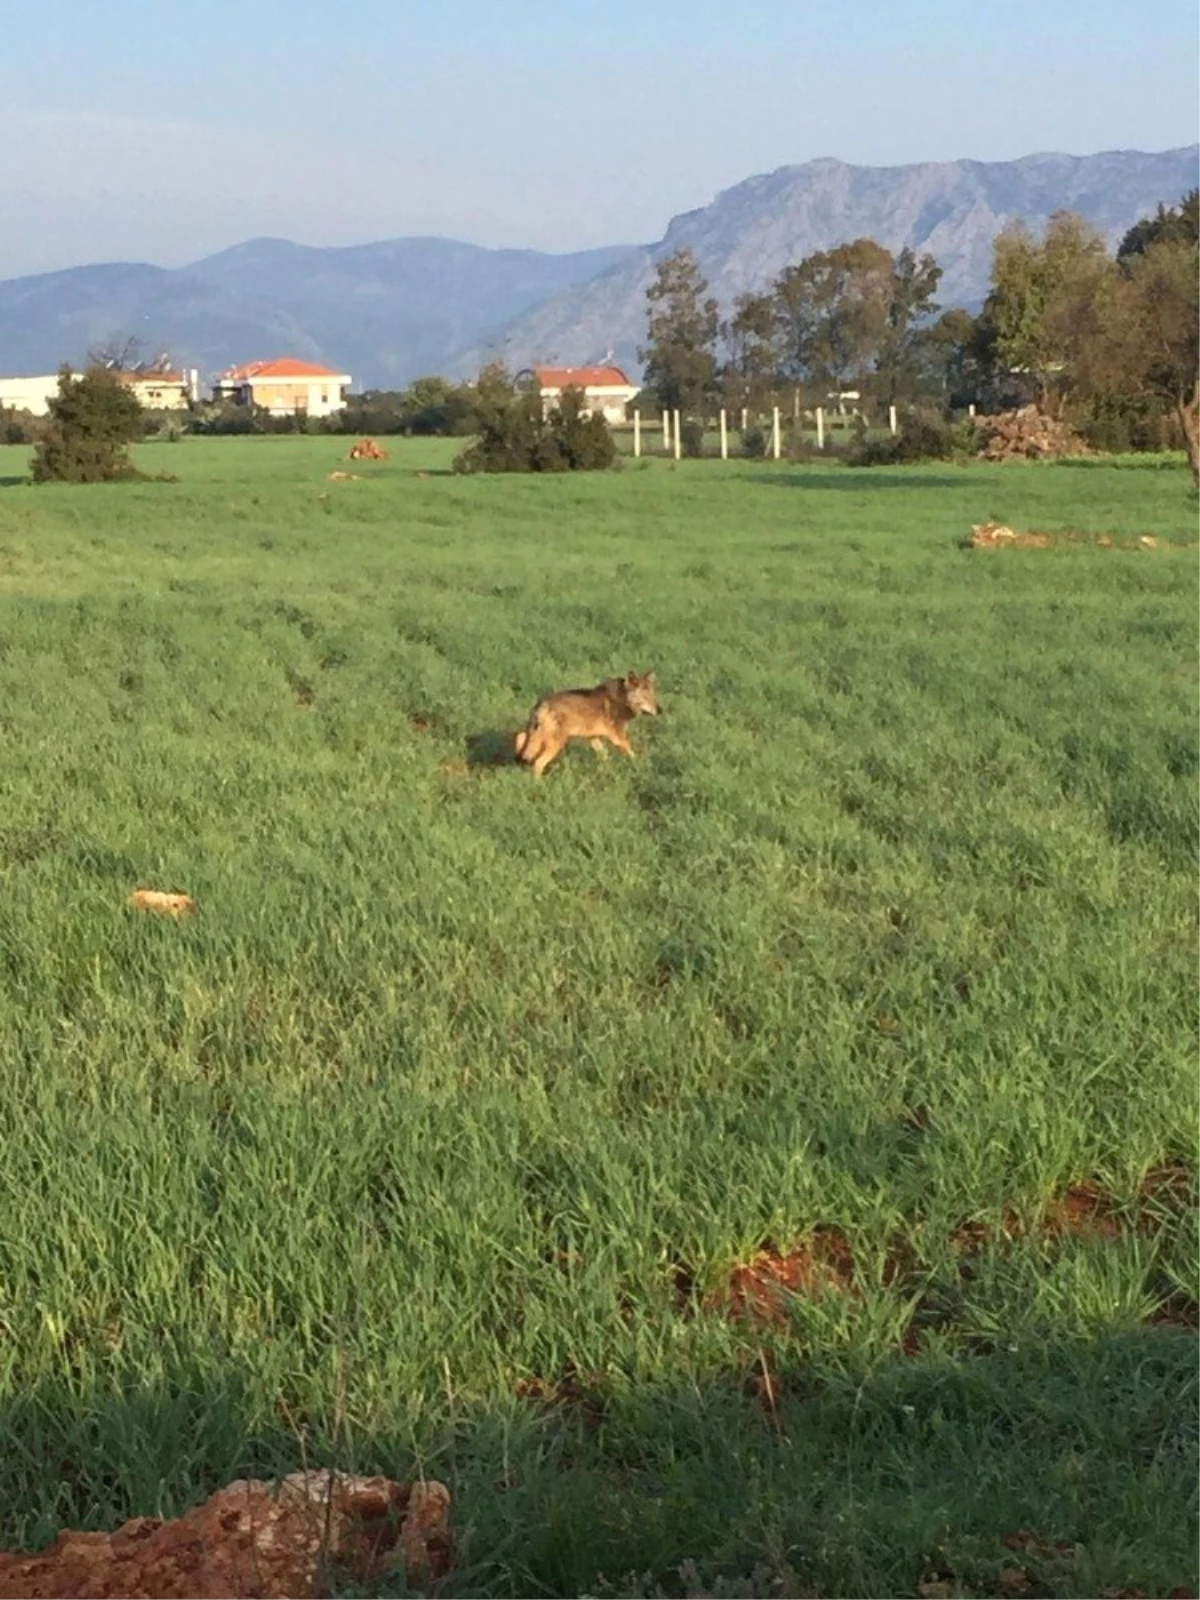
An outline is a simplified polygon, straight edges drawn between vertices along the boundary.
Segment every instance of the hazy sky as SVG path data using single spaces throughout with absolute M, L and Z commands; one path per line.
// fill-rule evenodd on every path
M 178 265 L 256 234 L 341 245 L 418 232 L 556 250 L 660 238 L 669 218 L 754 173 L 824 155 L 880 165 L 955 158 L 1004 159 L 1040 151 L 1160 150 L 1197 140 L 1200 26 L 1191 0 L 690 0 L 177 0 L 0 0 L 0 141 L 3 202 L 0 277 L 120 258 Z

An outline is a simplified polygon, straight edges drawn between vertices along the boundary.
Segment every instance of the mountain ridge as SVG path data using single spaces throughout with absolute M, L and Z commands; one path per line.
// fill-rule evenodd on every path
M 671 220 L 657 242 L 556 253 L 517 248 L 491 249 L 429 234 L 323 248 L 269 236 L 254 237 L 175 269 L 137 262 L 99 263 L 0 281 L 0 373 L 41 372 L 84 361 L 88 349 L 112 337 L 131 335 L 210 376 L 238 362 L 284 353 L 349 370 L 360 387 L 400 387 L 425 372 L 470 377 L 487 359 L 502 358 L 513 370 L 542 362 L 579 365 L 607 354 L 636 375 L 645 317 L 645 295 L 658 261 L 680 247 L 692 248 L 724 309 L 738 293 L 763 288 L 786 265 L 816 250 L 867 235 L 893 251 L 905 245 L 932 253 L 943 267 L 940 303 L 976 308 L 987 289 L 993 240 L 1002 225 L 1018 216 L 1037 228 L 1055 209 L 1076 209 L 1113 244 L 1137 218 L 1176 200 L 1200 178 L 1200 144 L 1160 152 L 1108 151 L 1082 157 L 1048 150 L 1003 163 L 968 159 L 865 167 L 829 155 L 751 175 Z

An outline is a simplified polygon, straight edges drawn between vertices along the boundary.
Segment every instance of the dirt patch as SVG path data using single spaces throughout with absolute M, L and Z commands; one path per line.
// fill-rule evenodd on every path
M 341 470 L 333 470 L 326 475 L 328 479 L 334 481 L 346 481 L 357 480 L 358 474 L 348 472 Z
M 1050 548 L 1055 542 L 1054 536 L 1047 532 L 1019 531 L 1002 524 L 990 522 L 973 526 L 967 544 L 968 548 L 977 549 L 1007 548 L 1038 549 Z
M 1117 542 L 1110 534 L 1097 535 L 1077 530 L 1054 532 L 1035 530 L 1020 530 L 995 522 L 986 522 L 972 526 L 970 535 L 960 543 L 962 549 L 1047 549 L 1059 546 L 1085 547 L 1131 551 L 1152 551 L 1168 547 L 1168 542 L 1155 535 L 1130 536 Z
M 760 1327 L 786 1325 L 791 1302 L 798 1298 L 819 1299 L 829 1295 L 849 1295 L 855 1292 L 854 1258 L 847 1240 L 838 1228 L 821 1226 L 786 1252 L 768 1243 L 747 1262 L 733 1267 L 725 1283 L 702 1299 L 701 1310 Z
M 1071 1186 L 1066 1192 L 1049 1203 L 1040 1220 L 1040 1231 L 1048 1237 L 1096 1238 L 1115 1239 L 1122 1231 L 1122 1222 L 1114 1201 L 1096 1183 L 1086 1182 Z
M 167 892 L 143 888 L 137 888 L 129 895 L 129 904 L 137 909 L 178 918 L 192 914 L 196 908 L 196 901 L 187 893 Z
M 52 1600 L 91 1596 L 103 1599 L 179 1596 L 308 1600 L 340 1590 L 338 1573 L 360 1582 L 376 1581 L 390 1572 L 419 1582 L 441 1577 L 450 1567 L 449 1492 L 439 1483 L 408 1483 L 314 1471 L 295 1473 L 277 1484 L 254 1479 L 235 1482 L 183 1517 L 165 1522 L 150 1518 L 134 1518 L 111 1534 L 62 1532 L 50 1548 L 38 1554 L 0 1554 L 0 1600 L 36 1595 Z

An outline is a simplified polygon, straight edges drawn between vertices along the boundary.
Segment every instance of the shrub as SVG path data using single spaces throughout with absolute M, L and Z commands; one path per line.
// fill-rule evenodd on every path
M 59 377 L 59 394 L 49 402 L 50 420 L 44 436 L 36 448 L 32 464 L 34 482 L 94 483 L 141 477 L 128 457 L 127 445 L 142 436 L 143 412 L 137 398 L 107 368 L 93 367 L 77 378 L 64 366 Z
M 30 445 L 38 443 L 46 431 L 46 421 L 27 410 L 0 405 L 0 444 L 21 445 Z
M 765 458 L 768 446 L 767 432 L 761 426 L 753 425 L 743 431 L 741 439 L 741 452 L 744 456 L 754 459 L 760 459 Z
M 870 439 L 862 429 L 846 451 L 846 464 L 857 466 L 897 465 L 929 460 L 946 460 L 963 450 L 964 442 L 960 432 L 939 415 L 927 412 L 909 412 L 902 417 L 898 434 Z
M 615 444 L 604 417 L 598 413 L 589 417 L 582 415 L 583 395 L 579 390 L 566 390 L 557 408 L 544 416 L 540 396 L 534 391 L 480 400 L 477 405 L 478 436 L 475 443 L 457 457 L 453 467 L 459 473 L 542 472 L 608 469 L 616 460 Z
M 1085 414 L 1075 419 L 1077 429 L 1093 450 L 1112 453 L 1159 451 L 1183 448 L 1184 442 L 1178 420 L 1156 396 L 1104 396 L 1092 401 Z
M 681 451 L 683 456 L 690 458 L 701 458 L 704 452 L 704 425 L 693 417 L 682 420 L 680 428 Z

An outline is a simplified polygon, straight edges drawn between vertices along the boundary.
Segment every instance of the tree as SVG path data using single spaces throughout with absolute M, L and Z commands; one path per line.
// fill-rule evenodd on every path
M 722 338 L 729 355 L 722 370 L 723 396 L 726 404 L 733 407 L 761 405 L 778 382 L 779 366 L 778 333 L 776 309 L 771 294 L 745 294 L 738 296 L 734 303 L 734 315 L 722 326 Z
M 817 252 L 783 271 L 776 280 L 774 291 L 784 376 L 809 379 L 841 389 L 853 380 L 864 383 L 884 347 L 894 287 L 895 264 L 890 253 L 872 240 L 863 238 L 825 252 Z
M 1195 242 L 1167 233 L 1143 250 L 1127 256 L 1124 270 L 1115 273 L 1098 308 L 1094 334 L 1088 346 L 1085 374 L 1094 393 L 1149 396 L 1170 408 L 1180 424 L 1193 478 L 1200 484 L 1200 267 L 1200 253 Z
M 902 398 L 915 398 L 923 386 L 923 367 L 928 345 L 928 325 L 940 308 L 934 298 L 943 271 L 932 256 L 924 253 L 920 258 L 906 245 L 895 260 L 887 307 L 886 322 L 876 368 L 880 382 L 880 398 L 889 405 Z
M 92 483 L 139 476 L 128 456 L 127 445 L 141 436 L 143 409 L 131 391 L 108 369 L 92 366 L 80 377 L 74 377 L 68 367 L 60 370 L 58 395 L 49 402 L 50 423 L 31 463 L 34 482 Z
M 1145 253 L 1152 244 L 1167 240 L 1179 240 L 1196 246 L 1200 241 L 1200 190 L 1193 189 L 1183 197 L 1178 206 L 1165 209 L 1160 201 L 1155 216 L 1141 219 L 1127 231 L 1117 251 L 1118 264 L 1129 265 L 1133 259 Z
M 477 440 L 454 460 L 456 473 L 551 472 L 601 469 L 614 465 L 616 446 L 602 414 L 584 415 L 585 399 L 583 390 L 572 388 L 563 391 L 557 406 L 545 414 L 537 384 L 503 395 L 493 386 L 477 406 Z
M 1109 265 L 1103 238 L 1077 215 L 1062 210 L 1050 217 L 1043 240 L 1038 241 L 1023 222 L 1014 223 L 1002 230 L 994 242 L 992 285 L 983 312 L 998 366 L 1025 379 L 1042 406 L 1064 399 L 1071 386 L 1072 359 L 1078 352 L 1079 341 Z
M 715 348 L 720 324 L 717 301 L 706 296 L 708 286 L 691 251 L 683 248 L 658 263 L 655 280 L 647 290 L 647 345 L 639 350 L 646 386 L 653 390 L 661 407 L 688 412 L 703 408 L 713 396 L 716 372 Z

